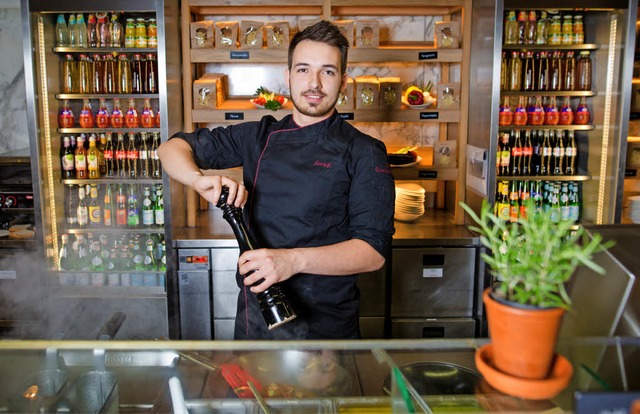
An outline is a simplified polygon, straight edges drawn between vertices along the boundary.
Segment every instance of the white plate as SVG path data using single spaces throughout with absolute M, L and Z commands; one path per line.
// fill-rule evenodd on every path
M 392 164 L 389 165 L 392 167 L 403 168 L 415 166 L 417 164 L 422 160 L 422 157 L 418 156 L 417 156 L 416 161 L 415 161 L 411 163 L 398 165 Z
M 428 108 L 433 105 L 436 101 L 437 99 L 434 98 L 430 101 L 420 105 L 413 105 L 409 104 L 404 96 L 401 98 L 401 102 L 407 106 L 412 109 L 424 109 Z
M 250 100 L 250 101 L 256 108 L 260 109 L 264 109 L 266 108 L 262 105 L 256 104 L 257 103 L 253 102 L 253 99 Z M 288 99 L 286 98 L 284 98 L 284 102 L 279 109 L 282 109 L 286 104 L 288 101 Z

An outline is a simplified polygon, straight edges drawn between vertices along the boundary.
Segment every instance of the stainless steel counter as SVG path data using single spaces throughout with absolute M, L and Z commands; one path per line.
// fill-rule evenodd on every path
M 467 246 L 479 246 L 479 238 L 464 226 L 452 224 L 452 220 L 448 213 L 440 211 L 428 211 L 425 215 L 410 223 L 395 221 L 394 225 L 396 230 L 393 240 L 393 247 Z M 220 210 L 214 208 L 206 211 L 199 211 L 197 215 L 197 227 L 181 227 L 173 229 L 173 248 L 180 248 L 235 247 L 237 243 L 229 226 L 223 218 Z

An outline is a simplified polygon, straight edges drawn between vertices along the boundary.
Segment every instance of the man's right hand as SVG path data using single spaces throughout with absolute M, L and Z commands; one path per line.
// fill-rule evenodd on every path
M 220 197 L 222 186 L 225 185 L 229 188 L 229 194 L 227 199 L 227 203 L 242 208 L 246 203 L 248 197 L 248 193 L 243 184 L 225 176 L 211 176 L 199 175 L 193 181 L 191 185 L 203 198 L 214 205 L 216 205 Z

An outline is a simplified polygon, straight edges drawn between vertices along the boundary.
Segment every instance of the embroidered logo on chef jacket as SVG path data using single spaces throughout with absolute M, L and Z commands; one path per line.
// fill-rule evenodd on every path
M 326 168 L 328 169 L 332 167 L 331 163 L 330 162 L 326 162 L 317 160 L 314 162 L 314 166 Z

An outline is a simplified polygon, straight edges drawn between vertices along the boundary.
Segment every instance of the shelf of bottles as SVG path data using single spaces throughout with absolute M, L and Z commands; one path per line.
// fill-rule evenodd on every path
M 598 94 L 592 90 L 592 65 L 590 53 L 600 48 L 597 44 L 585 44 L 583 19 L 580 13 L 537 10 L 507 10 L 505 17 L 500 86 L 502 101 L 500 107 L 496 164 L 497 182 L 495 198 L 497 211 L 504 220 L 515 221 L 523 211 L 526 200 L 533 199 L 537 208 L 553 209 L 558 220 L 580 221 L 582 182 L 592 179 L 584 166 L 579 164 L 581 141 L 588 139 L 587 132 L 596 129 L 591 123 L 590 98 Z
M 60 250 L 54 267 L 60 288 L 104 287 L 124 291 L 123 287 L 134 287 L 162 293 L 165 287 L 166 258 L 164 236 L 164 203 L 160 162 L 156 151 L 161 141 L 158 103 L 157 30 L 155 16 L 148 13 L 99 12 L 87 15 L 86 23 L 83 14 L 58 14 L 54 51 L 60 58 L 60 91 L 54 95 L 59 102 L 58 132 L 60 141 L 61 186 L 64 191 L 64 219 L 58 219 Z

